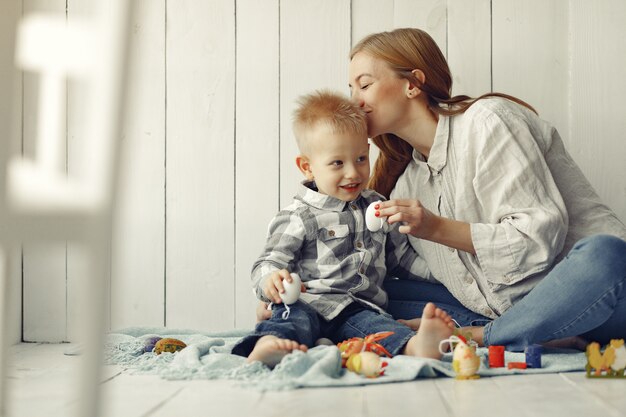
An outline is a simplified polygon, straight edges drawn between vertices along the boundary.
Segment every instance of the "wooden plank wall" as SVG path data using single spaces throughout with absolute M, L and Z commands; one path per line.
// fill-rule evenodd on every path
M 137 0 L 138 12 L 133 23 L 132 68 L 127 96 L 132 103 L 122 138 L 125 151 L 120 199 L 111 251 L 110 284 L 110 327 L 161 326 L 214 330 L 252 327 L 255 303 L 249 284 L 249 270 L 263 243 L 268 222 L 279 207 L 289 202 L 301 177 L 294 164 L 296 148 L 291 131 L 291 114 L 296 96 L 320 87 L 347 91 L 348 52 L 351 46 L 366 34 L 410 25 L 430 32 L 448 58 L 454 77 L 454 94 L 478 95 L 491 90 L 510 93 L 530 102 L 559 129 L 569 149 L 605 201 L 626 221 L 626 195 L 623 135 L 626 128 L 621 97 L 626 96 L 626 82 L 620 72 L 626 65 L 626 7 L 622 0 L 595 2 L 546 0 L 320 0 Z M 80 250 L 61 243 L 53 247 L 25 246 L 23 253 L 24 322 L 23 339 L 30 341 L 61 341 L 73 338 L 72 312 L 75 282 L 81 277 Z M 20 116 L 25 153 L 31 152 L 35 133 L 37 78 L 25 73 L 22 85 L 23 112 Z M 71 20 L 90 0 L 8 0 L 26 13 L 34 10 L 64 13 Z M 68 85 L 68 169 L 72 169 L 72 148 L 81 144 L 72 134 L 80 119 Z

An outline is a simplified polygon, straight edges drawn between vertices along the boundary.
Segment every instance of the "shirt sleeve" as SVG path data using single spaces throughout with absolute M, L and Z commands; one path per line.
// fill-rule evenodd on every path
M 254 290 L 258 299 L 267 302 L 271 301 L 263 295 L 263 285 L 267 276 L 276 271 L 283 269 L 291 270 L 299 256 L 304 240 L 306 234 L 304 224 L 302 220 L 296 213 L 289 211 L 280 211 L 270 223 L 268 230 L 268 235 L 266 243 L 262 253 L 253 265 L 251 276 Z
M 393 276 L 404 279 L 409 279 L 425 281 L 438 282 L 431 274 L 426 262 L 422 257 L 421 258 L 410 244 L 407 235 L 403 234 L 398 231 L 399 225 L 395 223 L 390 229 L 387 235 L 386 246 L 386 256 L 387 276 Z
M 481 268 L 487 280 L 498 284 L 511 285 L 550 266 L 563 246 L 567 231 L 568 219 L 567 210 L 540 148 L 534 137 L 542 132 L 520 114 L 504 118 L 494 113 L 478 126 L 473 126 L 477 142 L 476 149 L 474 187 L 485 222 L 471 223 L 471 236 Z

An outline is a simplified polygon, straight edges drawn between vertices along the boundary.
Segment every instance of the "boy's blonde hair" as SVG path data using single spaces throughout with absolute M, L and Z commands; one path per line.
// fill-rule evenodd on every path
M 294 112 L 293 129 L 300 152 L 306 153 L 307 145 L 307 137 L 306 133 L 321 124 L 325 125 L 330 128 L 333 133 L 346 133 L 348 132 L 360 135 L 367 135 L 367 126 L 365 113 L 360 107 L 343 95 L 326 90 L 318 90 L 312 93 L 302 96 L 297 100 L 298 106 Z

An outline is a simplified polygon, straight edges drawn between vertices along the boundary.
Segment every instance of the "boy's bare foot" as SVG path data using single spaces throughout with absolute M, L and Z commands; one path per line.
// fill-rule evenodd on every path
M 248 363 L 259 361 L 272 368 L 280 362 L 283 357 L 294 350 L 300 350 L 305 352 L 309 349 L 304 345 L 288 339 L 281 339 L 272 335 L 266 335 L 257 340 L 255 345 L 247 360 Z
M 407 344 L 403 353 L 414 356 L 426 358 L 439 359 L 443 356 L 438 349 L 440 341 L 449 338 L 453 333 L 455 327 L 452 319 L 445 311 L 438 308 L 434 304 L 429 302 L 424 308 L 417 334 L 411 338 Z

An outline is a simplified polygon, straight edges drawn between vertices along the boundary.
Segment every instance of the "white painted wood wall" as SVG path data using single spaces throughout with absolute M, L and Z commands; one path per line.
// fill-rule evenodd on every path
M 585 1 L 574 0 L 255 0 L 137 0 L 139 12 L 133 23 L 132 71 L 128 97 L 132 101 L 123 139 L 125 154 L 121 198 L 111 251 L 110 284 L 110 327 L 159 326 L 213 330 L 252 327 L 255 303 L 250 287 L 249 271 L 262 247 L 268 222 L 280 206 L 289 202 L 301 177 L 294 164 L 296 149 L 290 126 L 294 98 L 319 87 L 347 92 L 348 53 L 351 45 L 368 33 L 408 26 L 424 28 L 435 38 L 449 60 L 454 77 L 454 92 L 476 95 L 489 91 L 507 92 L 528 101 L 560 130 L 566 145 L 603 199 L 626 221 L 626 123 L 624 99 L 626 95 L 626 3 L 622 0 Z M 80 254 L 71 244 L 52 247 L 27 246 L 13 258 L 22 265 L 22 275 L 13 277 L 23 299 L 23 317 L 14 316 L 15 328 L 22 319 L 22 338 L 27 341 L 72 341 L 75 281 L 81 278 Z M 27 153 L 35 137 L 37 78 L 25 73 L 19 82 L 15 118 Z M 2 0 L 0 12 L 54 11 L 72 18 L 94 0 Z M 74 136 L 79 104 L 72 101 L 70 84 L 67 125 L 68 169 L 72 169 L 72 151 L 81 141 Z

